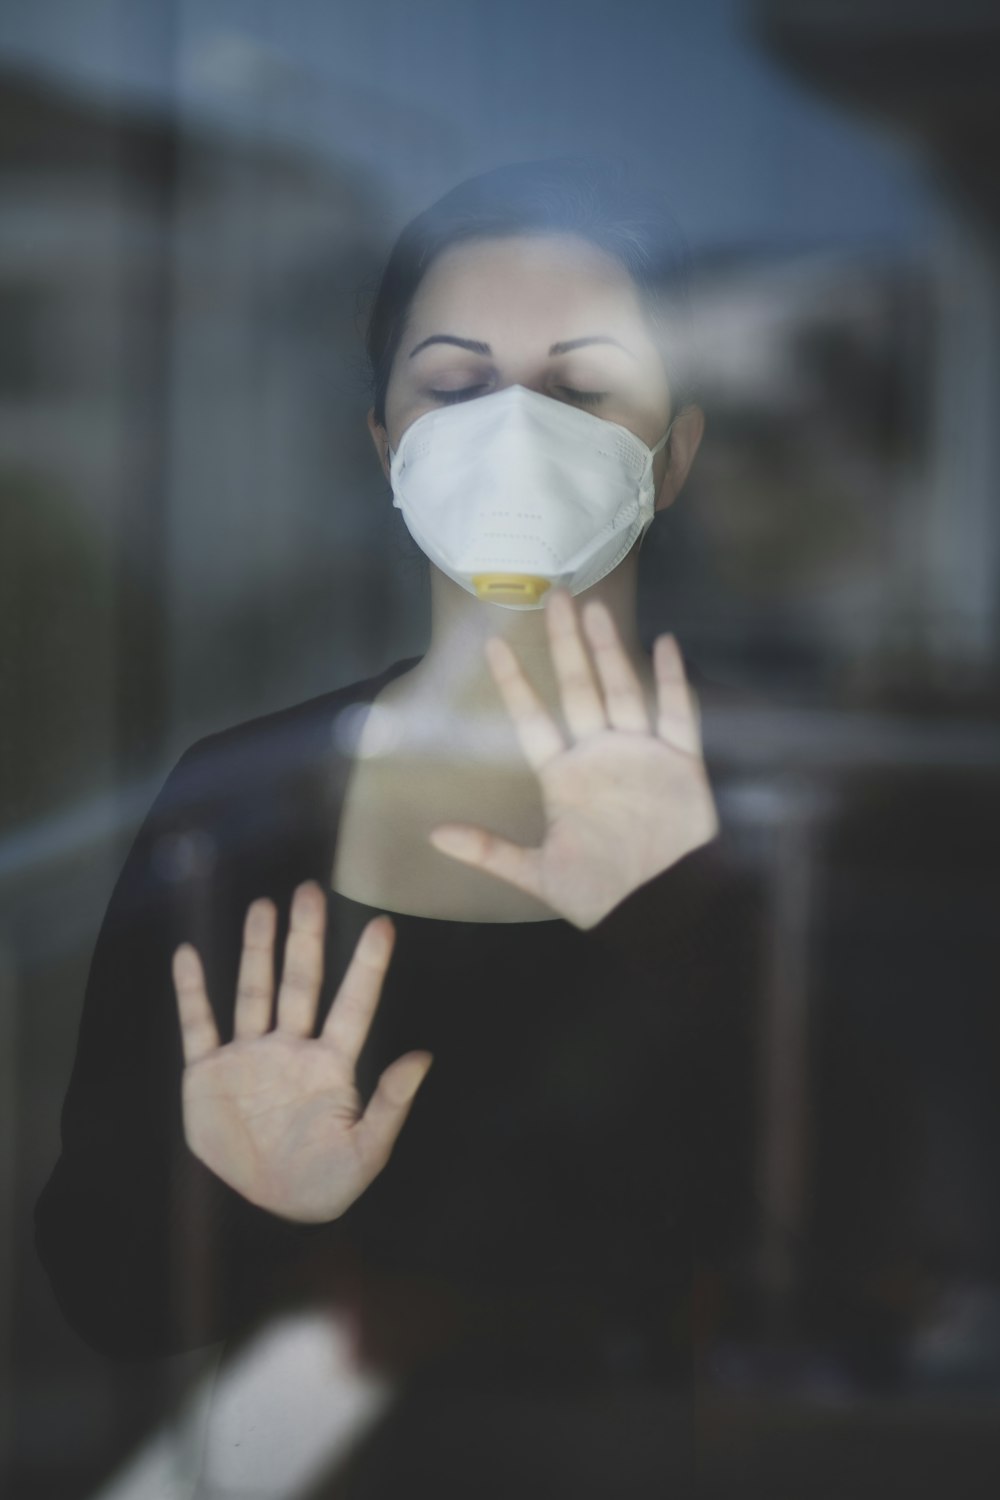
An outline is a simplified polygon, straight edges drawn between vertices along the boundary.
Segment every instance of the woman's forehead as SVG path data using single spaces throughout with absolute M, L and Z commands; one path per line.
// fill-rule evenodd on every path
M 490 335 L 533 329 L 540 338 L 560 336 L 568 325 L 584 320 L 578 333 L 628 333 L 637 341 L 649 336 L 635 284 L 620 261 L 594 244 L 576 235 L 520 235 L 467 241 L 448 248 L 433 263 L 417 291 L 408 321 L 408 334 L 415 344 L 429 333 L 444 331 L 491 342 Z M 596 319 L 605 326 L 590 326 Z

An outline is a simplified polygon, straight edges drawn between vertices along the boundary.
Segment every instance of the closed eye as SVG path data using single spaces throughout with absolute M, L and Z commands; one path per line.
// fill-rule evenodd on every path
M 471 399 L 487 391 L 489 387 L 485 384 L 479 384 L 455 390 L 429 390 L 428 394 L 435 400 L 443 404 L 452 404 L 464 400 Z
M 473 399 L 491 388 L 486 384 L 481 383 L 455 390 L 429 390 L 428 394 L 436 401 L 442 404 L 452 404 L 465 400 Z M 608 393 L 599 391 L 587 391 L 565 386 L 554 388 L 561 393 L 559 399 L 565 398 L 574 403 L 595 407 L 607 398 Z
M 556 388 L 572 401 L 584 405 L 597 405 L 607 398 L 608 392 L 585 391 L 563 386 Z

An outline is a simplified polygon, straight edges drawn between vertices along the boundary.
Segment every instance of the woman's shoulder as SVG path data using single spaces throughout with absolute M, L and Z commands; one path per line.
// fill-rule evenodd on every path
M 207 733 L 192 742 L 175 763 L 170 779 L 183 782 L 187 794 L 196 798 L 224 793 L 232 796 L 245 786 L 259 787 L 261 782 L 294 777 L 338 758 L 349 758 L 353 740 L 366 709 L 386 683 L 415 665 L 415 658 L 395 662 L 381 672 L 293 704 L 270 711 Z
M 211 867 L 218 871 L 220 855 L 229 854 L 237 864 L 255 852 L 264 854 L 308 843 L 314 829 L 326 828 L 337 820 L 351 764 L 351 741 L 355 739 L 367 708 L 383 684 L 412 665 L 401 660 L 379 673 L 304 700 L 218 729 L 193 740 L 158 779 L 158 790 L 145 800 L 146 811 L 132 848 L 131 866 L 150 864 L 167 879 L 205 861 L 204 852 L 212 850 Z

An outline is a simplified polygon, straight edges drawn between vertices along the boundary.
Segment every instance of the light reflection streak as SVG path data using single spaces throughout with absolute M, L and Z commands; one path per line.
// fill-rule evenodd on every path
M 306 1311 L 274 1320 L 229 1362 L 221 1350 L 212 1367 L 198 1379 L 173 1412 L 128 1461 L 90 1500 L 266 1500 L 291 1500 L 336 1466 L 392 1400 L 392 1383 L 358 1370 L 345 1326 L 330 1315 Z

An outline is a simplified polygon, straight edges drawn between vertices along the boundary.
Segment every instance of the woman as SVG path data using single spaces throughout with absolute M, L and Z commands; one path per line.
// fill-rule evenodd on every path
M 690 1376 L 692 1021 L 733 955 L 717 936 L 725 879 L 694 706 L 674 640 L 661 637 L 649 661 L 636 628 L 636 557 L 647 522 L 677 496 L 700 444 L 702 413 L 674 390 L 651 252 L 613 177 L 571 164 L 541 164 L 497 172 L 459 187 L 405 230 L 386 267 L 368 330 L 374 381 L 370 434 L 406 524 L 431 561 L 432 635 L 422 660 L 199 742 L 177 764 L 129 854 L 97 943 L 63 1123 L 64 1151 L 38 1208 L 38 1244 L 65 1312 L 89 1341 L 114 1354 L 154 1354 L 236 1335 L 289 1300 L 352 1307 L 363 1358 L 421 1390 L 650 1391 L 683 1388 Z M 498 1494 L 569 1481 L 611 1494 L 588 1439 L 594 1420 L 579 1416 L 542 1483 L 538 1444 L 527 1438 Z M 640 1443 L 614 1459 L 615 1493 L 660 1494 L 669 1459 Z M 470 1492 L 422 1420 L 436 1494 Z

